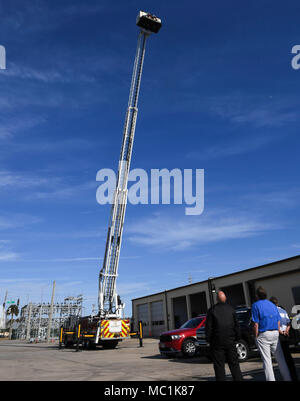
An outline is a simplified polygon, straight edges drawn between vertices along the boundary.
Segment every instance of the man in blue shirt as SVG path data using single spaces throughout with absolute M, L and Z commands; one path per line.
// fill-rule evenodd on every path
M 254 323 L 254 330 L 256 338 L 256 342 L 262 358 L 265 375 L 267 381 L 275 381 L 275 378 L 272 363 L 272 355 L 275 355 L 281 375 L 285 381 L 291 381 L 291 377 L 283 354 L 279 340 L 279 336 L 280 322 L 281 318 L 277 308 L 274 304 L 267 299 L 267 294 L 264 288 L 258 287 L 256 293 L 259 300 L 252 305 L 252 320 Z

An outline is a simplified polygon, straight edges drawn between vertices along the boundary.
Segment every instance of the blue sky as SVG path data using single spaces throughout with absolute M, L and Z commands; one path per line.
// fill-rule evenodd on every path
M 184 205 L 128 205 L 119 270 L 118 290 L 127 304 L 126 313 L 131 314 L 131 298 L 187 284 L 190 275 L 194 282 L 299 254 L 300 241 L 299 214 L 299 114 L 300 72 L 291 68 L 291 48 L 300 42 L 299 16 L 300 4 L 296 1 L 213 1 L 209 2 L 151 1 L 36 1 L 0 0 L 0 44 L 6 47 L 8 68 L 0 72 L 0 299 L 8 289 L 9 298 L 21 297 L 21 303 L 50 298 L 52 280 L 57 281 L 57 301 L 68 295 L 84 294 L 87 313 L 97 298 L 98 274 L 102 264 L 110 207 L 96 204 L 96 172 L 102 168 L 117 168 L 138 29 L 135 25 L 136 14 L 141 8 L 162 17 L 163 27 L 159 34 L 150 38 L 147 47 L 139 106 L 139 113 L 131 168 L 205 169 L 205 210 L 201 216 L 185 216 Z

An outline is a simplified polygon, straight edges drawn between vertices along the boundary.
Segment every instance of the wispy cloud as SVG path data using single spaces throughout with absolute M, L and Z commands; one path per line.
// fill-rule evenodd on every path
M 68 258 L 64 258 L 48 259 L 41 259 L 37 261 L 46 262 L 75 262 L 90 261 L 94 261 L 99 260 L 99 257 L 72 257 Z
M 127 232 L 131 241 L 138 244 L 167 249 L 178 250 L 183 250 L 205 243 L 250 237 L 254 236 L 275 228 L 273 224 L 260 221 L 256 218 L 243 215 L 238 215 L 234 212 L 231 212 L 231 217 L 226 217 L 225 213 L 208 214 L 195 217 L 186 216 L 185 218 L 169 218 L 162 216 L 157 216 L 141 220 L 127 228 Z
M 0 240 L 0 263 L 3 262 L 15 261 L 18 260 L 20 255 L 13 251 L 12 252 L 11 241 L 9 240 Z
M 4 245 L 5 244 L 11 243 L 10 242 L 10 240 L 0 240 L 0 247 Z
M 75 138 L 73 139 L 56 140 L 48 141 L 37 140 L 31 141 L 22 141 L 22 140 L 6 142 L 5 153 L 2 149 L 2 156 L 6 156 L 7 150 L 11 154 L 16 155 L 16 158 L 20 153 L 33 154 L 40 154 L 38 153 L 49 154 L 54 153 L 57 155 L 60 153 L 66 152 L 66 149 L 71 152 L 92 149 L 95 145 L 95 143 L 85 139 Z M 49 173 L 53 174 L 53 170 L 60 171 L 61 168 L 55 164 Z M 105 146 L 105 141 L 97 141 L 97 146 L 101 147 Z M 74 169 L 75 165 L 71 167 Z
M 45 118 L 41 116 L 28 117 L 24 116 L 26 117 L 20 118 L 21 117 L 13 118 L 1 118 L 0 133 L 0 139 L 3 139 L 10 138 L 16 134 L 33 128 L 45 122 Z
M 79 183 L 72 183 L 73 180 L 71 176 L 69 179 L 60 177 L 51 176 L 49 173 L 44 175 L 35 175 L 31 173 L 27 174 L 10 171 L 0 171 L 0 189 L 1 187 L 6 190 L 1 192 L 2 197 L 7 196 L 13 191 L 18 192 L 18 197 L 20 197 L 19 189 L 27 189 L 30 191 L 23 191 L 21 196 L 25 201 L 40 200 L 62 201 L 71 199 L 76 200 L 82 200 L 83 197 L 80 195 L 92 190 L 96 191 L 97 185 L 96 181 L 92 181 Z
M 32 192 L 25 198 L 28 200 L 36 199 L 43 200 L 62 201 L 70 199 L 82 201 L 82 197 L 79 196 L 90 190 L 95 189 L 96 191 L 97 186 L 96 182 L 90 181 L 92 182 L 87 182 L 80 184 L 66 184 L 62 183 L 49 191 L 50 190 Z
M 138 282 L 124 282 L 120 281 L 117 286 L 118 292 L 119 293 L 125 296 L 141 293 L 141 292 L 145 293 L 145 291 L 151 291 L 151 283 L 147 282 L 148 281 Z
M 276 110 L 276 107 L 275 110 L 267 110 L 269 109 L 261 110 L 253 110 L 248 113 L 232 116 L 232 121 L 239 123 L 250 123 L 256 125 L 257 127 L 280 126 L 290 122 L 296 122 L 299 118 L 299 113 L 295 111 L 296 112 L 291 112 L 280 110 Z
M 29 8 L 25 3 L 19 2 L 18 7 L 9 8 L 0 3 L 0 8 L 1 14 L 5 17 L 3 20 L 3 26 L 9 27 L 18 31 L 21 30 L 23 35 L 30 33 L 36 33 L 37 31 L 54 30 L 62 24 L 71 23 L 76 18 L 82 18 L 99 13 L 105 8 L 105 5 L 97 3 L 89 4 L 84 3 L 67 5 L 62 2 L 61 4 L 56 3 L 55 7 L 45 0 L 32 0 Z
M 0 76 L 11 77 L 28 80 L 32 80 L 39 81 L 46 83 L 59 83 L 82 82 L 89 83 L 95 82 L 95 78 L 90 75 L 76 72 L 68 65 L 62 66 L 61 70 L 47 70 L 42 68 L 38 69 L 28 66 L 20 66 L 14 63 L 8 65 L 7 70 L 0 70 Z
M 252 205 L 255 201 L 255 203 L 261 205 L 261 207 L 266 207 L 271 208 L 269 207 L 284 208 L 288 208 L 298 206 L 300 198 L 300 190 L 287 188 L 288 189 L 284 189 L 266 192 L 266 191 L 257 192 L 253 191 L 246 195 L 242 196 L 243 200 L 251 201 Z
M 103 259 L 102 256 L 95 256 L 89 257 L 68 257 L 58 258 L 38 259 L 23 259 L 22 261 L 26 263 L 29 262 L 51 262 L 49 263 L 58 262 L 71 262 L 69 263 L 78 262 L 96 261 L 100 261 Z M 133 260 L 139 258 L 139 256 L 120 256 L 120 259 L 127 260 Z
M 9 298 L 21 298 L 21 307 L 28 302 L 40 302 L 42 296 L 44 302 L 49 302 L 51 297 L 52 285 L 52 280 L 39 277 L 24 277 L 21 276 L 13 278 L 0 278 L 0 288 L 7 290 Z M 56 281 L 55 302 L 63 300 L 65 296 L 73 295 L 77 295 L 81 292 L 80 288 L 83 284 L 83 282 L 79 280 L 73 280 L 70 278 L 61 279 Z
M 275 96 L 258 96 L 241 93 L 234 93 L 226 95 L 201 96 L 197 93 L 190 93 L 185 96 L 186 105 L 191 105 L 192 108 L 200 110 L 209 114 L 231 122 L 238 126 L 243 126 L 248 125 L 249 127 L 262 128 L 272 127 L 273 128 L 280 127 L 286 124 L 298 121 L 300 117 L 298 112 L 299 106 L 299 99 L 294 96 L 277 97 Z
M 46 185 L 47 186 L 52 183 L 53 185 L 53 177 L 52 179 L 41 177 L 30 175 L 21 174 L 17 172 L 15 173 L 11 171 L 0 171 L 0 186 L 5 188 L 12 187 L 16 189 L 29 187 L 29 188 L 33 187 L 37 187 Z M 57 182 L 57 179 L 54 180 Z
M 11 215 L 6 215 L 0 216 L 0 230 L 15 229 L 13 228 L 23 227 L 29 225 L 40 223 L 43 220 L 39 217 L 25 214 L 9 214 Z
M 195 103 L 194 107 L 198 108 L 209 115 L 213 115 L 229 123 L 231 128 L 230 133 L 218 135 L 217 145 L 209 146 L 201 150 L 193 150 L 186 155 L 188 158 L 206 160 L 239 155 L 255 151 L 277 141 L 282 140 L 287 134 L 288 130 L 282 130 L 282 126 L 287 127 L 288 124 L 296 123 L 300 117 L 298 110 L 300 105 L 299 100 L 294 97 L 288 96 L 283 100 L 278 98 L 255 96 L 251 96 L 243 94 L 234 94 L 223 96 L 200 97 L 192 93 L 186 102 L 190 102 L 192 98 Z
M 42 298 L 43 302 L 50 302 L 52 287 L 52 280 L 39 277 L 24 277 L 20 276 L 17 278 L 0 278 L 0 289 L 4 289 L 0 293 L 0 297 L 4 297 L 5 290 L 8 290 L 8 297 L 12 299 L 21 298 L 21 307 L 28 302 L 40 302 Z M 92 286 L 87 282 L 79 280 L 74 280 L 70 277 L 61 277 L 56 279 L 55 302 L 61 302 L 66 296 L 76 296 L 83 293 L 84 305 L 87 307 L 84 313 L 88 313 L 91 308 L 92 303 L 97 304 L 97 284 Z M 117 287 L 118 294 L 120 294 L 123 302 L 127 305 L 126 310 L 131 310 L 131 298 L 145 295 L 145 293 L 152 293 L 162 290 L 159 288 L 155 287 L 154 283 L 147 281 L 132 281 L 128 282 L 124 281 L 120 278 Z
M 201 151 L 192 151 L 187 153 L 186 157 L 192 159 L 207 160 L 220 158 L 225 157 L 235 156 L 251 152 L 261 148 L 278 139 L 282 137 L 274 134 L 273 135 L 255 136 L 254 135 L 248 138 L 234 138 L 234 140 L 231 139 L 229 143 L 228 142 L 212 146 L 205 148 Z
M 246 124 L 252 125 L 256 127 L 276 127 L 281 126 L 287 123 L 294 122 L 299 119 L 299 114 L 296 105 L 292 99 L 287 99 L 284 101 L 271 98 L 273 97 L 266 98 L 235 95 L 216 98 L 214 98 L 215 104 L 211 103 L 211 111 L 223 118 L 231 120 L 233 123 Z
M 14 261 L 18 259 L 20 257 L 17 254 L 12 252 L 8 253 L 1 253 L 0 251 L 0 262 L 3 261 Z

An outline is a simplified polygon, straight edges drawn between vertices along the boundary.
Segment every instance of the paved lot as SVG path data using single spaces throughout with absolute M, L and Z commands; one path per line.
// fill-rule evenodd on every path
M 137 381 L 146 380 L 194 380 L 199 381 L 214 380 L 213 368 L 210 362 L 204 357 L 198 357 L 190 360 L 179 358 L 162 358 L 158 352 L 158 340 L 144 339 L 144 348 L 139 348 L 137 339 L 131 339 L 122 342 L 116 350 L 104 350 L 100 348 L 94 351 L 83 351 L 77 352 L 72 349 L 63 349 L 59 350 L 56 344 L 27 344 L 23 342 L 4 340 L 0 341 L 0 380 L 23 380 L 27 381 L 38 380 L 121 380 Z M 245 380 L 264 380 L 264 375 L 261 368 L 262 364 L 258 357 L 240 365 L 241 366 Z M 300 353 L 294 355 L 300 378 Z M 277 368 L 275 368 L 276 376 L 280 379 Z

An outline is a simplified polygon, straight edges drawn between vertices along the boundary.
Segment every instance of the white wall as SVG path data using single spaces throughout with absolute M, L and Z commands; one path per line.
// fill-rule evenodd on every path
M 6 315 L 5 310 L 3 306 L 4 305 L 0 305 L 0 329 L 5 329 L 6 327 Z
M 279 304 L 283 306 L 289 314 L 290 313 L 293 305 L 295 305 L 292 290 L 293 286 L 294 287 L 300 286 L 300 273 L 299 272 L 295 273 L 292 273 L 276 277 L 266 279 L 256 280 L 255 284 L 255 288 L 262 286 L 267 292 L 268 298 L 274 296 L 279 299 Z

